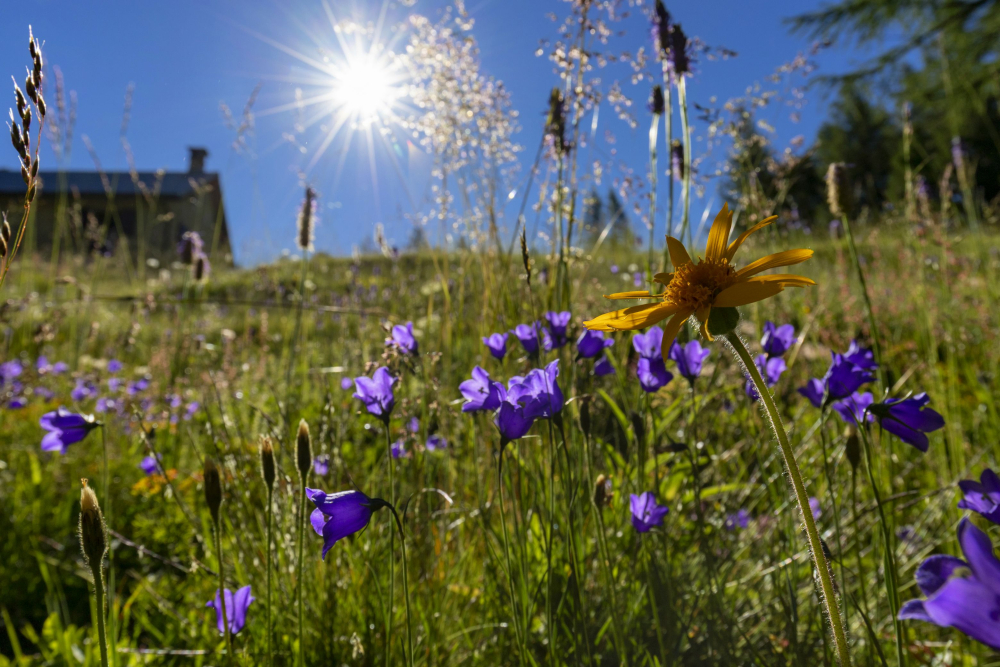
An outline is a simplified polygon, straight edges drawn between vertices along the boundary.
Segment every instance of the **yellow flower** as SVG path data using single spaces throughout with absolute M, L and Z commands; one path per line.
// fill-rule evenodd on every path
M 709 233 L 704 259 L 693 262 L 680 240 L 667 236 L 667 245 L 675 272 L 655 274 L 653 280 L 666 288 L 662 295 L 651 295 L 648 290 L 624 292 L 604 296 L 609 299 L 659 298 L 657 302 L 627 308 L 604 314 L 584 323 L 588 329 L 604 331 L 633 330 L 651 326 L 669 317 L 663 337 L 663 351 L 664 357 L 683 324 L 693 314 L 701 321 L 701 332 L 709 340 L 714 340 L 707 327 L 712 307 L 738 307 L 774 296 L 787 287 L 802 287 L 816 284 L 807 277 L 792 274 L 756 275 L 770 269 L 796 264 L 809 259 L 814 253 L 808 249 L 787 250 L 761 258 L 738 270 L 732 264 L 732 259 L 739 248 L 750 235 L 773 222 L 777 216 L 767 218 L 741 234 L 737 239 L 727 245 L 732 226 L 732 213 L 725 204 L 714 221 Z

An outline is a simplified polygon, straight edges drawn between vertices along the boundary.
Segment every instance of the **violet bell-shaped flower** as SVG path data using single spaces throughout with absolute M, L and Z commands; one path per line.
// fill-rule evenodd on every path
M 700 376 L 704 360 L 710 355 L 710 349 L 702 347 L 699 341 L 691 340 L 682 345 L 675 339 L 671 345 L 668 355 L 670 359 L 676 362 L 678 373 L 692 383 Z
M 642 533 L 650 531 L 653 527 L 660 526 L 669 511 L 668 507 L 659 505 L 656 501 L 655 495 L 651 492 L 644 492 L 638 495 L 630 494 L 631 522 L 636 531 Z
M 981 474 L 979 483 L 973 480 L 962 480 L 958 484 L 964 495 L 963 500 L 959 501 L 958 508 L 974 511 L 992 523 L 1000 525 L 1000 478 L 992 469 L 986 468 Z
M 926 452 L 930 442 L 925 434 L 944 428 L 945 422 L 941 415 L 927 406 L 930 400 L 925 392 L 903 399 L 889 399 L 881 403 L 872 405 L 869 409 L 885 430 L 895 435 L 904 442 L 913 446 L 922 452 Z
M 395 404 L 393 388 L 398 379 L 393 377 L 386 367 L 379 367 L 370 378 L 363 376 L 354 379 L 355 389 L 354 398 L 361 400 L 369 413 L 379 418 L 387 424 Z
M 494 333 L 489 336 L 481 338 L 483 343 L 495 359 L 502 361 L 506 355 L 507 349 L 507 342 L 509 335 L 508 333 Z
M 391 328 L 391 337 L 385 340 L 385 345 L 395 347 L 405 354 L 414 355 L 418 355 L 418 344 L 413 333 L 413 322 L 408 322 L 404 325 L 396 325 Z
M 790 324 L 786 324 L 779 326 L 770 321 L 766 321 L 764 326 L 763 335 L 761 339 L 761 345 L 765 353 L 769 358 L 783 356 L 788 349 L 794 344 L 796 339 L 794 326 Z
M 337 542 L 366 528 L 374 512 L 387 504 L 384 500 L 372 498 L 357 490 L 351 490 L 328 494 L 321 490 L 306 488 L 306 494 L 316 507 L 310 515 L 310 522 L 316 533 L 324 538 L 322 556 L 324 560 L 328 552 Z
M 41 451 L 57 451 L 64 456 L 67 452 L 69 445 L 82 441 L 91 431 L 101 425 L 92 415 L 88 415 L 73 413 L 60 406 L 56 411 L 47 413 L 39 419 L 40 426 L 47 431 L 41 442 Z
M 498 383 L 493 382 L 488 372 L 476 365 L 472 371 L 472 379 L 461 382 L 458 389 L 466 400 L 462 407 L 462 412 L 493 411 L 500 407 L 501 397 Z
M 613 345 L 615 341 L 611 338 L 606 338 L 604 332 L 600 331 L 585 329 L 576 342 L 577 351 L 580 358 L 593 358 L 603 353 L 605 349 Z

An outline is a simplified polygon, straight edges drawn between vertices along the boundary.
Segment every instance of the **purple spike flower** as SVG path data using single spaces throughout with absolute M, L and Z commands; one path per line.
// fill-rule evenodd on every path
M 639 333 L 633 335 L 632 340 L 633 349 L 639 354 L 640 358 L 651 359 L 662 359 L 662 348 L 663 330 L 658 326 L 652 326 L 645 334 Z
M 691 340 L 682 346 L 674 339 L 668 354 L 669 358 L 677 364 L 677 369 L 680 375 L 692 383 L 700 376 L 704 360 L 709 356 L 710 350 L 702 347 L 699 341 Z
M 245 625 L 248 608 L 255 599 L 251 594 L 251 585 L 239 589 L 234 593 L 228 589 L 224 589 L 225 605 L 225 616 L 228 621 L 230 632 L 234 635 L 239 633 Z M 214 601 L 207 602 L 206 607 L 213 607 L 216 611 L 218 632 L 224 633 L 225 627 L 223 620 L 222 606 L 218 589 Z
M 391 332 L 391 337 L 385 340 L 386 345 L 395 347 L 405 354 L 414 355 L 418 355 L 418 344 L 413 333 L 413 322 L 408 322 L 404 325 L 397 325 L 392 327 Z
M 448 444 L 446 439 L 440 435 L 436 434 L 430 436 L 427 440 L 425 446 L 428 451 L 433 451 L 446 449 Z
M 993 523 L 1000 524 L 1000 477 L 992 470 L 988 468 L 982 471 L 979 483 L 973 480 L 963 480 L 958 483 L 964 495 L 964 499 L 958 502 L 958 508 L 974 511 Z
M 489 336 L 482 338 L 482 341 L 494 358 L 502 361 L 506 355 L 507 349 L 507 345 L 508 333 L 494 333 Z
M 577 349 L 578 353 L 581 358 L 592 358 L 602 354 L 604 350 L 614 344 L 614 340 L 610 338 L 606 338 L 604 332 L 591 330 L 584 330 L 576 342 Z
M 462 382 L 459 386 L 459 390 L 466 400 L 462 407 L 462 412 L 489 411 L 496 410 L 500 405 L 501 397 L 498 383 L 493 382 L 488 372 L 476 365 L 472 371 L 472 379 Z
M 518 324 L 511 332 L 517 337 L 526 353 L 530 356 L 536 355 L 539 349 L 538 330 L 537 324 Z
M 659 505 L 653 492 L 645 492 L 639 495 L 630 494 L 631 522 L 636 531 L 642 533 L 650 531 L 653 527 L 660 526 L 669 511 L 668 507 Z
M 154 457 L 153 455 L 149 455 L 143 458 L 139 465 L 139 466 L 148 477 L 159 472 L 160 470 L 160 462 L 161 458 L 159 454 Z
M 606 355 L 602 355 L 601 358 L 596 361 L 594 365 L 593 374 L 599 377 L 613 374 L 615 373 L 615 369 Z
M 755 363 L 768 388 L 775 387 L 781 376 L 787 369 L 787 365 L 783 358 L 779 357 L 768 358 L 764 355 L 758 355 L 755 359 Z M 748 376 L 746 380 L 745 391 L 748 397 L 753 401 L 759 400 L 759 396 L 753 382 Z
M 763 335 L 761 341 L 762 348 L 769 358 L 783 356 L 788 349 L 794 344 L 796 339 L 794 326 L 790 324 L 785 324 L 777 327 L 772 321 L 765 322 Z
M 100 425 L 92 415 L 88 415 L 73 413 L 60 406 L 56 411 L 47 413 L 39 419 L 40 426 L 48 432 L 41 441 L 41 451 L 58 451 L 63 455 L 67 454 L 68 446 L 81 441 L 95 428 Z
M 855 392 L 851 396 L 840 401 L 834 402 L 831 406 L 838 414 L 843 421 L 848 424 L 857 424 L 861 422 L 863 417 L 864 422 L 870 422 L 874 421 L 874 417 L 870 412 L 866 412 L 875 400 L 871 392 Z
M 1000 614 L 1000 563 L 995 556 L 990 538 L 967 519 L 963 518 L 958 528 L 958 538 L 965 560 L 946 555 L 935 555 L 922 562 L 916 573 L 916 583 L 927 599 L 914 599 L 904 603 L 897 617 L 902 620 L 920 620 L 944 627 L 953 627 L 973 639 L 995 650 L 1000 650 L 1000 623 L 996 622 Z
M 545 348 L 548 350 L 560 348 L 566 345 L 568 341 L 567 336 L 567 328 L 571 319 L 571 313 L 567 311 L 558 312 L 550 311 L 543 314 L 548 324 L 547 329 L 551 337 L 551 346 Z
M 658 60 L 666 58 L 667 53 L 670 48 L 670 16 L 663 3 L 662 0 L 657 0 L 655 4 L 651 30 L 654 47 Z
M 673 376 L 666 368 L 662 357 L 652 358 L 640 357 L 637 364 L 637 376 L 640 382 L 641 389 L 648 393 L 654 393 L 667 384 L 672 380 Z
M 329 494 L 321 490 L 306 488 L 306 494 L 316 507 L 310 515 L 310 522 L 317 534 L 323 537 L 324 541 L 322 556 L 324 560 L 327 553 L 339 540 L 356 533 L 366 528 L 375 510 L 381 507 L 380 501 L 371 499 L 360 491 L 352 490 Z
M 943 428 L 945 423 L 943 417 L 933 409 L 926 407 L 930 400 L 926 393 L 921 393 L 905 399 L 888 399 L 883 403 L 872 405 L 869 410 L 879 421 L 883 428 L 898 437 L 904 442 L 913 446 L 923 452 L 927 451 L 929 444 L 926 434 Z
M 326 476 L 329 472 L 330 457 L 327 455 L 321 455 L 313 458 L 313 470 L 316 475 L 321 476 Z
M 204 242 L 198 232 L 190 231 L 183 234 L 181 240 L 178 244 L 177 252 L 180 257 L 181 262 L 185 264 L 193 264 L 196 258 L 203 254 Z
M 386 367 L 379 367 L 374 373 L 372 379 L 364 376 L 355 378 L 355 392 L 353 396 L 363 402 L 368 412 L 380 418 L 387 424 L 394 406 L 394 398 L 393 387 L 398 378 L 393 377 Z

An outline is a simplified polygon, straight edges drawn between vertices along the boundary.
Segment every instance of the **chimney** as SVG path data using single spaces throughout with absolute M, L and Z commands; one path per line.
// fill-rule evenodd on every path
M 189 147 L 189 174 L 200 174 L 204 173 L 204 166 L 205 160 L 208 155 L 208 150 L 200 147 Z

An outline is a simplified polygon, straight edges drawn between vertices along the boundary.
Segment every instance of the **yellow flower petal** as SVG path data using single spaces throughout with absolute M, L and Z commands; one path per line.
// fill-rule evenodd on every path
M 661 347 L 661 351 L 664 359 L 669 358 L 669 350 L 673 341 L 677 336 L 682 326 L 693 313 L 691 309 L 687 309 L 676 312 L 673 316 L 664 326 L 664 332 Z
M 738 271 L 736 275 L 737 278 L 747 278 L 761 272 L 771 269 L 800 263 L 809 259 L 813 256 L 813 251 L 809 249 L 795 249 L 784 251 L 763 257 L 746 266 Z
M 653 276 L 653 281 L 665 286 L 670 284 L 674 274 L 669 272 L 665 272 L 663 273 L 658 273 Z
M 726 251 L 726 247 L 731 230 L 733 213 L 728 209 L 728 204 L 725 204 L 717 215 L 712 225 L 708 236 L 705 253 L 705 259 L 710 261 L 721 259 Z
M 650 304 L 638 305 L 604 314 L 584 323 L 585 327 L 592 330 L 608 331 L 640 329 L 657 323 L 675 313 L 679 307 L 674 304 L 665 302 L 658 302 Z
M 775 295 L 783 291 L 785 285 L 775 281 L 747 281 L 738 283 L 722 291 L 716 298 L 713 305 L 717 307 L 736 307 L 759 301 Z
M 755 232 L 772 223 L 777 219 L 777 216 L 772 216 L 763 220 L 744 232 L 735 240 L 729 246 L 725 255 L 726 259 L 731 262 L 737 251 L 746 239 Z
M 683 245 L 679 240 L 667 235 L 667 245 L 672 264 L 676 268 L 685 264 L 691 263 L 691 258 Z
M 749 282 L 776 282 L 786 286 L 801 287 L 812 286 L 816 284 L 813 280 L 805 276 L 790 274 L 771 274 L 773 275 L 757 276 L 749 279 Z
M 712 307 L 711 305 L 704 308 L 699 309 L 694 313 L 700 322 L 700 330 L 703 336 L 710 342 L 714 341 L 714 338 L 708 330 L 708 322 Z
M 643 298 L 650 298 L 652 294 L 647 290 L 638 290 L 636 291 L 631 291 L 611 294 L 609 295 L 604 295 L 604 299 L 615 300 Z

